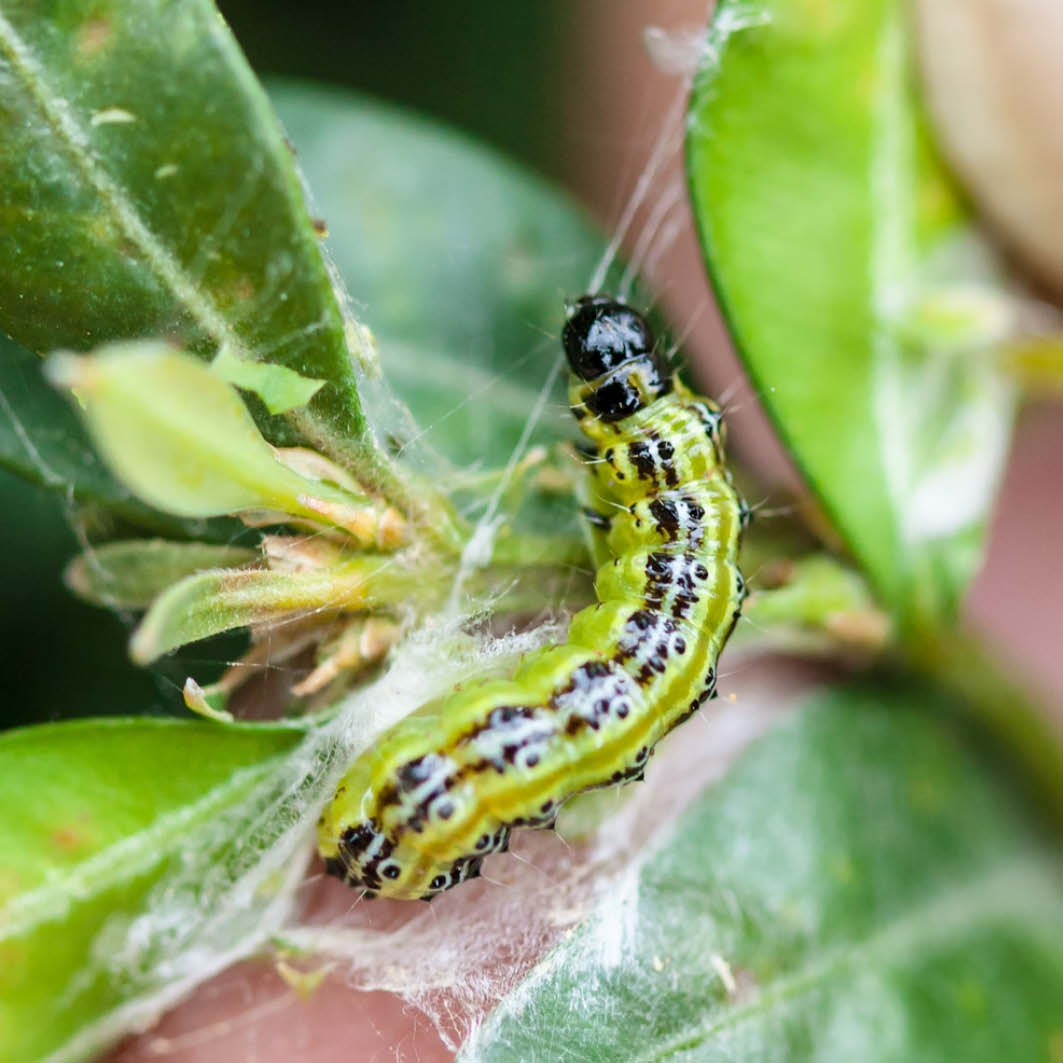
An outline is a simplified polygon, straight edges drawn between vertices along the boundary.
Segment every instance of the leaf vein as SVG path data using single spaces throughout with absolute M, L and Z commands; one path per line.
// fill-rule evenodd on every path
M 46 65 L 40 62 L 9 20 L 0 12 L 0 54 L 6 54 L 13 70 L 38 108 L 43 118 L 65 148 L 85 180 L 108 208 L 123 233 L 140 251 L 149 267 L 202 329 L 219 347 L 226 343 L 241 351 L 245 346 L 206 293 L 197 287 L 173 252 L 142 218 L 135 205 L 93 151 L 90 139 L 75 119 L 68 105 L 51 87 L 46 76 Z

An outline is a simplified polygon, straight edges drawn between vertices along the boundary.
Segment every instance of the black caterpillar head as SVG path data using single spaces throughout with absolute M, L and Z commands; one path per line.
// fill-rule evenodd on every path
M 562 337 L 567 359 L 574 375 L 585 383 L 581 398 L 590 413 L 606 422 L 616 422 L 634 414 L 671 390 L 671 379 L 663 359 L 656 350 L 653 332 L 643 317 L 627 305 L 607 295 L 585 295 L 572 304 Z
M 584 295 L 573 304 L 562 334 L 564 348 L 571 370 L 584 381 L 592 381 L 636 357 L 652 354 L 655 342 L 653 333 L 645 319 L 633 309 L 607 295 Z

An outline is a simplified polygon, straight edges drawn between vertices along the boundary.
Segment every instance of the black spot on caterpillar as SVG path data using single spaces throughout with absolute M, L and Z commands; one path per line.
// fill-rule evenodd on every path
M 688 390 L 669 373 L 647 322 L 633 309 L 607 295 L 588 295 L 574 303 L 562 335 L 570 370 L 570 403 L 588 443 L 588 467 L 593 507 L 585 516 L 604 538 L 610 558 L 595 575 L 598 602 L 574 616 L 567 643 L 525 656 L 511 679 L 471 683 L 400 721 L 353 764 L 320 821 L 319 846 L 328 870 L 370 895 L 427 899 L 479 874 L 483 856 L 506 849 L 512 828 L 551 826 L 562 803 L 580 792 L 641 777 L 655 744 L 715 694 L 717 660 L 739 616 L 746 588 L 738 566 L 739 542 L 750 512 L 734 488 L 723 457 L 724 427 L 718 406 Z

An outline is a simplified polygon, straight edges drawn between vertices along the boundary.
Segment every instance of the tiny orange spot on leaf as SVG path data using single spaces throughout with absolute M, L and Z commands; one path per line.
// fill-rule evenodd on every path
M 113 27 L 109 19 L 103 18 L 93 18 L 84 23 L 77 35 L 76 43 L 77 51 L 82 58 L 89 59 L 93 58 L 109 46 L 113 36 Z
M 79 821 L 72 821 L 53 830 L 50 836 L 50 840 L 53 846 L 64 854 L 77 855 L 92 847 L 95 839 L 86 819 Z

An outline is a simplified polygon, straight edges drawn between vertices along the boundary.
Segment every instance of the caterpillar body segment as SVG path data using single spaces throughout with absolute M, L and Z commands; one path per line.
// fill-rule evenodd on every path
M 570 404 L 588 443 L 588 503 L 597 541 L 608 557 L 595 576 L 598 602 L 573 617 L 567 643 L 525 656 L 511 679 L 491 679 L 465 685 L 394 725 L 347 773 L 320 822 L 319 846 L 328 870 L 371 895 L 428 899 L 479 873 L 484 855 L 506 849 L 512 829 L 550 826 L 564 801 L 587 790 L 641 777 L 655 743 L 715 694 L 717 660 L 740 614 L 746 588 L 738 567 L 739 543 L 749 512 L 734 488 L 724 458 L 724 427 L 714 403 L 689 391 L 668 371 L 647 323 L 635 310 L 605 295 L 584 296 L 573 307 L 562 337 L 571 372 Z

